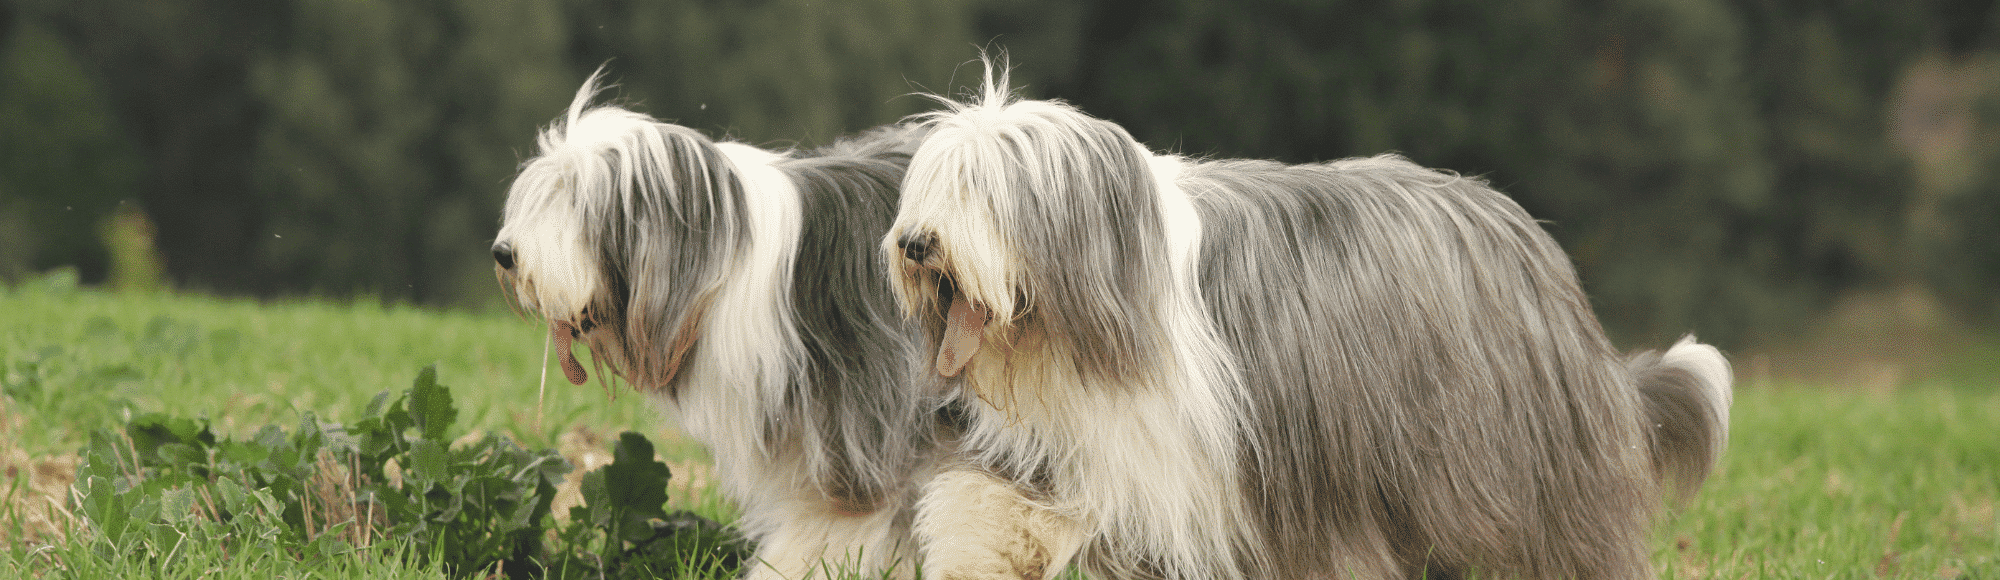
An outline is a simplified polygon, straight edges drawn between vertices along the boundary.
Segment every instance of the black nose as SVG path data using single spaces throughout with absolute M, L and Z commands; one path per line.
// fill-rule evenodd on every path
M 923 262 L 929 255 L 936 236 L 932 233 L 927 232 L 923 233 L 907 233 L 898 238 L 897 244 L 907 259 L 916 262 Z
M 492 247 L 492 251 L 494 259 L 502 269 L 512 270 L 515 264 L 513 248 L 506 242 L 496 242 Z

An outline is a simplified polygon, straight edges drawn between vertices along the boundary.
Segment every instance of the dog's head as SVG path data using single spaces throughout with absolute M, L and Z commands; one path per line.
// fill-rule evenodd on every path
M 942 376 L 956 376 L 976 359 L 1044 357 L 1043 362 L 1069 366 L 1068 372 L 1117 379 L 1146 366 L 1159 343 L 1154 305 L 1167 280 L 1160 210 L 1146 150 L 1120 127 L 1057 101 L 1017 101 L 1009 94 L 1004 70 L 996 84 L 990 62 L 983 94 L 967 104 L 941 98 L 946 110 L 922 116 L 931 131 L 913 158 L 904 185 L 899 214 L 882 245 L 889 258 L 896 293 L 908 316 L 929 319 L 938 348 L 935 368 Z
M 694 130 L 613 106 L 588 106 L 598 89 L 595 75 L 578 92 L 567 113 L 539 136 L 539 154 L 525 163 L 507 195 L 502 226 L 492 247 L 499 279 L 518 307 L 548 323 L 560 346 L 575 338 L 589 343 L 594 359 L 644 390 L 668 389 L 697 338 L 704 309 L 747 240 L 740 181 L 718 145 Z M 564 347 L 560 352 L 568 379 L 577 384 L 584 382 L 584 371 Z

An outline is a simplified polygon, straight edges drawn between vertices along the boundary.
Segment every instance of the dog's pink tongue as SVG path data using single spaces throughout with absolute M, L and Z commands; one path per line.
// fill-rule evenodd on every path
M 551 331 L 562 368 L 567 380 L 574 385 L 583 385 L 587 379 L 587 375 L 571 350 L 574 328 L 568 321 L 554 321 L 551 326 Z
M 942 376 L 952 377 L 958 374 L 980 347 L 985 325 L 989 317 L 987 309 L 982 305 L 973 304 L 962 296 L 956 296 L 949 310 L 945 331 L 936 362 L 937 370 Z

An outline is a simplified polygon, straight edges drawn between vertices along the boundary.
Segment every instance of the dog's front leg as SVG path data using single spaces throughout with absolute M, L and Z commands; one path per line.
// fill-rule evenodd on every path
M 914 528 L 922 549 L 924 579 L 929 580 L 1047 580 L 1064 569 L 1085 540 L 1082 528 L 1074 518 L 1027 498 L 1013 483 L 984 470 L 966 467 L 944 471 L 929 482 L 918 505 Z
M 868 578 L 913 580 L 912 563 L 914 556 L 907 529 L 898 524 L 896 510 L 884 509 L 865 514 L 845 513 L 828 507 L 826 502 L 809 498 L 783 504 L 787 509 L 780 513 L 782 523 L 759 540 L 757 561 L 750 564 L 743 580 L 800 580 L 808 578 L 836 578 L 857 575 Z

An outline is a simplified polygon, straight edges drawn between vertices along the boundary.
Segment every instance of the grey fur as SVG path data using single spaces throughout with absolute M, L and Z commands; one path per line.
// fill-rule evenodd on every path
M 1165 337 L 1153 317 L 1141 315 L 1162 296 L 1152 281 L 1163 279 L 1166 257 L 1162 245 L 1146 242 L 1162 236 L 1157 200 L 1147 181 L 1123 172 L 1093 171 L 1099 165 L 1143 165 L 1145 159 L 1122 145 L 1133 140 L 1122 128 L 1107 122 L 1073 138 L 1099 158 L 1024 156 L 1021 171 L 1029 175 L 1070 175 L 1058 190 L 1036 188 L 1033 195 L 1015 196 L 1017 206 L 1006 211 L 1021 221 L 1012 229 L 1021 248 L 1028 248 L 1022 288 L 1033 304 L 1062 305 L 1033 311 L 1036 322 L 1054 330 L 1064 350 L 1074 353 L 1078 375 L 1105 378 L 1110 385 L 1137 381 L 1138 375 L 1162 367 L 1157 360 Z M 1026 143 L 1047 138 L 1030 125 L 1014 138 Z M 1113 237 L 1095 226 L 1108 223 L 1130 224 L 1130 228 Z M 1010 147 L 1025 151 L 1033 146 L 1018 142 Z M 1093 203 L 1074 203 L 1084 195 Z
M 587 204 L 584 222 L 604 227 L 586 234 L 587 247 L 599 249 L 600 276 L 607 287 L 595 296 L 584 318 L 603 331 L 585 333 L 594 360 L 601 368 L 608 363 L 617 374 L 639 387 L 675 396 L 682 360 L 668 360 L 677 354 L 669 345 L 697 339 L 685 334 L 695 326 L 736 256 L 744 252 L 748 243 L 744 193 L 739 179 L 712 141 L 692 129 L 659 122 L 652 132 L 632 132 L 617 148 L 604 150 L 604 167 L 572 168 L 577 174 L 602 173 L 616 176 L 621 188 L 620 203 Z M 652 139 L 665 141 L 665 147 L 642 146 L 633 142 Z
M 1429 171 L 1394 156 L 1298 166 L 1242 161 L 1196 163 L 1182 176 L 1206 227 L 1201 288 L 1244 373 L 1255 415 L 1247 442 L 1246 497 L 1258 510 L 1274 577 L 1305 577 L 1334 566 L 1323 545 L 1302 538 L 1331 538 L 1341 551 L 1379 556 L 1360 560 L 1394 562 L 1400 570 L 1370 570 L 1361 577 L 1387 577 L 1427 571 L 1434 577 L 1635 578 L 1648 576 L 1647 519 L 1655 494 L 1653 439 L 1642 425 L 1653 410 L 1603 334 L 1562 250 L 1515 203 L 1476 180 Z M 1673 418 L 1692 422 L 1676 430 L 1708 431 L 1692 413 Z
M 894 218 L 900 181 L 923 131 L 919 127 L 886 127 L 832 145 L 778 165 L 801 189 L 804 223 L 793 279 L 793 313 L 808 356 L 807 372 L 795 378 L 790 415 L 777 430 L 811 430 L 805 439 L 821 449 L 813 455 L 828 458 L 817 479 L 835 495 L 861 506 L 879 505 L 889 493 L 908 491 L 908 478 L 920 460 L 928 460 L 937 406 L 934 389 L 911 384 L 930 380 L 911 369 L 920 368 L 926 356 L 916 324 L 904 320 L 881 272 L 888 266 L 876 246 Z

